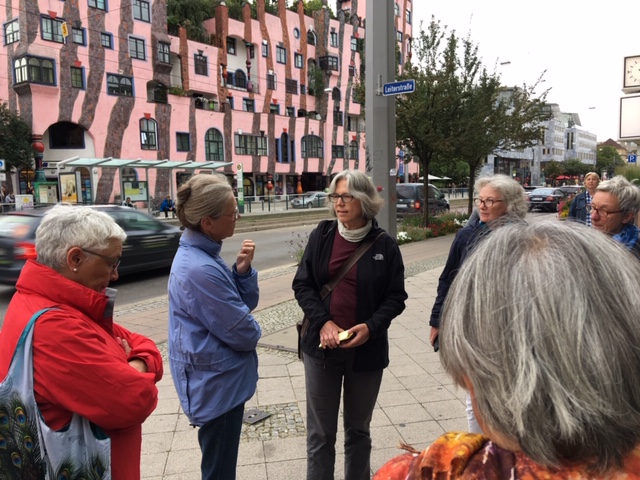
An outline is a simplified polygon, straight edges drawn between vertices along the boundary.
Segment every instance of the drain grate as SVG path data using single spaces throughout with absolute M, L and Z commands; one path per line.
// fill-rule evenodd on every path
M 243 422 L 253 425 L 271 416 L 271 413 L 266 412 L 255 409 L 245 411 L 243 418 Z
M 244 418 L 248 415 L 252 415 L 256 411 L 267 414 L 262 420 L 257 420 L 255 424 L 247 422 L 243 424 L 241 435 L 241 442 L 262 441 L 271 440 L 279 438 L 306 436 L 306 429 L 296 401 L 291 403 L 262 405 L 258 408 L 254 407 L 246 410 Z

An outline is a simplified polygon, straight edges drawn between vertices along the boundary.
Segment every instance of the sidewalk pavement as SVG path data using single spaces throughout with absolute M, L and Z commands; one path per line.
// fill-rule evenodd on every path
M 371 425 L 373 449 L 371 459 L 372 473 L 394 456 L 403 453 L 397 446 L 401 441 L 422 450 L 445 431 L 463 430 L 467 427 L 463 391 L 455 387 L 442 369 L 437 355 L 428 343 L 428 317 L 435 298 L 438 279 L 447 255 L 429 256 L 425 242 L 401 246 L 407 267 L 406 289 L 409 297 L 404 312 L 392 322 L 389 332 L 390 344 L 390 366 L 385 370 Z M 237 471 L 237 480 L 288 480 L 306 478 L 306 404 L 303 366 L 295 353 L 285 350 L 259 346 L 259 380 L 256 394 L 245 406 L 245 416 L 264 413 L 271 416 L 252 425 L 243 424 Z M 159 384 L 159 406 L 143 425 L 142 478 L 156 480 L 200 480 L 199 468 L 201 457 L 197 439 L 197 430 L 191 427 L 181 410 L 166 358 L 167 322 L 167 297 L 160 297 L 155 300 L 116 311 L 116 322 L 154 339 L 165 356 L 165 376 Z M 292 327 L 301 315 L 290 288 L 295 268 L 289 267 L 261 274 L 261 302 L 254 313 L 263 328 L 263 337 Z M 343 431 L 340 417 L 336 451 L 335 480 L 344 479 Z

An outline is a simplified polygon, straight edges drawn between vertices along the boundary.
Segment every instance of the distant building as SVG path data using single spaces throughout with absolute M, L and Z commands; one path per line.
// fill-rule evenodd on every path
M 74 157 L 85 160 L 86 166 L 66 167 L 64 173 L 77 172 L 83 201 L 110 202 L 120 195 L 123 181 L 147 181 L 150 194 L 158 199 L 171 193 L 198 168 L 154 169 L 135 166 L 149 160 L 180 162 L 232 162 L 221 171 L 233 179 L 240 164 L 244 174 L 242 189 L 246 197 L 324 189 L 332 174 L 346 168 L 365 170 L 365 123 L 356 90 L 364 72 L 363 57 L 366 2 L 337 1 L 335 19 L 326 8 L 305 17 L 303 3 L 298 1 L 295 11 L 285 9 L 285 2 L 279 2 L 277 15 L 265 13 L 264 0 L 256 0 L 256 19 L 249 4 L 243 6 L 241 18 L 231 18 L 224 2 L 215 9 L 215 17 L 203 23 L 210 42 L 191 41 L 182 27 L 177 36 L 168 35 L 165 0 L 82 0 L 78 2 L 37 1 L 30 3 L 9 2 L 0 14 L 3 26 L 5 62 L 0 65 L 1 76 L 9 80 L 0 87 L 0 96 L 31 125 L 35 142 L 44 147 L 42 162 L 47 180 L 57 180 L 59 163 Z M 395 5 L 396 38 L 402 64 L 409 55 L 413 24 L 411 0 L 399 0 Z M 33 178 L 32 170 L 16 173 L 16 191 L 23 193 Z M 117 168 L 103 167 L 97 159 L 125 159 L 131 162 L 110 162 Z
M 539 185 L 545 183 L 544 170 L 545 164 L 550 161 L 562 162 L 571 159 L 578 159 L 582 162 L 589 165 L 595 165 L 597 152 L 597 140 L 596 135 L 581 128 L 579 114 L 562 112 L 557 104 L 547 104 L 545 107 L 553 117 L 541 124 L 542 132 L 540 142 L 535 146 L 524 149 L 509 151 L 497 151 L 487 157 L 487 163 L 490 164 L 487 170 L 512 176 L 522 184 Z

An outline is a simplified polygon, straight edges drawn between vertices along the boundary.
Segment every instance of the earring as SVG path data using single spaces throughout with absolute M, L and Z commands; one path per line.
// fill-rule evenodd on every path
M 77 274 L 78 270 L 78 269 L 74 267 L 73 270 L 73 272 L 76 272 Z

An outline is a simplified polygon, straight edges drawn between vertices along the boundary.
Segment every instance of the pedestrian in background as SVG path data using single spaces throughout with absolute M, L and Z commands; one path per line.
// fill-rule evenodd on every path
M 126 200 L 121 204 L 124 206 L 130 207 L 131 208 L 135 208 L 134 204 L 132 202 L 130 197 L 126 197 Z
M 328 209 L 337 220 L 323 220 L 311 234 L 293 283 L 296 300 L 310 321 L 310 327 L 302 342 L 307 404 L 307 480 L 330 480 L 334 478 L 336 436 L 341 394 L 343 399 L 345 445 L 344 480 L 370 479 L 370 455 L 371 449 L 370 424 L 384 370 L 389 364 L 387 331 L 392 320 L 404 310 L 407 296 L 404 287 L 404 266 L 397 242 L 378 227 L 375 217 L 384 203 L 370 178 L 360 171 L 346 170 L 334 176 L 328 191 Z M 331 281 L 363 242 L 371 245 L 324 299 L 320 296 L 324 286 Z M 345 331 L 352 335 L 350 339 L 340 342 L 339 333 Z
M 593 227 L 602 232 L 613 237 L 613 239 L 619 242 L 638 258 L 640 258 L 640 246 L 639 229 L 634 223 L 640 211 L 640 188 L 628 181 L 625 177 L 618 175 L 609 180 L 604 181 L 598 185 L 591 204 L 588 209 Z
M 590 206 L 593 197 L 600 182 L 600 178 L 598 174 L 594 172 L 590 172 L 585 175 L 584 181 L 585 191 L 576 195 L 573 199 L 569 209 L 568 219 L 575 221 L 591 226 L 591 218 L 587 211 L 588 206 Z
M 432 309 L 430 320 L 430 342 L 437 352 L 440 319 L 444 302 L 448 295 L 450 287 L 466 258 L 479 242 L 494 230 L 502 225 L 514 222 L 523 222 L 527 212 L 528 207 L 523 188 L 518 182 L 505 175 L 498 174 L 493 176 L 483 177 L 476 181 L 474 189 L 478 196 L 474 200 L 478 213 L 478 218 L 470 221 L 457 233 L 453 242 L 443 271 L 439 278 L 436 300 Z M 477 433 L 481 431 L 475 419 L 469 396 L 467 399 L 467 412 L 469 431 Z
M 172 212 L 173 218 L 175 218 L 176 214 L 176 210 L 174 202 L 171 199 L 169 195 L 168 194 L 164 200 L 163 198 L 163 200 L 160 207 L 160 211 L 165 213 L 165 218 L 168 218 L 168 212 Z
M 58 205 L 46 213 L 36 232 L 37 260 L 27 260 L 16 284 L 16 291 L 8 307 L 0 335 L 0 379 L 5 377 L 20 335 L 35 312 L 51 307 L 35 321 L 33 340 L 33 372 L 35 399 L 48 427 L 56 431 L 68 429 L 73 412 L 86 419 L 110 438 L 112 479 L 140 480 L 142 424 L 155 408 L 159 399 L 156 384 L 164 374 L 162 357 L 153 340 L 129 331 L 112 321 L 116 290 L 107 288 L 110 282 L 118 279 L 118 267 L 126 234 L 108 214 L 86 207 Z
M 235 480 L 240 436 L 245 404 L 255 393 L 258 377 L 258 360 L 256 348 L 262 330 L 250 312 L 257 306 L 259 297 L 257 271 L 251 267 L 256 244 L 250 240 L 244 241 L 235 263 L 230 269 L 220 256 L 223 239 L 233 236 L 238 210 L 231 186 L 224 175 L 194 175 L 179 188 L 177 203 L 177 215 L 185 229 L 172 265 L 168 287 L 169 301 L 169 357 L 172 376 L 184 412 L 192 425 L 199 427 L 198 438 L 202 454 L 201 471 L 203 480 Z

